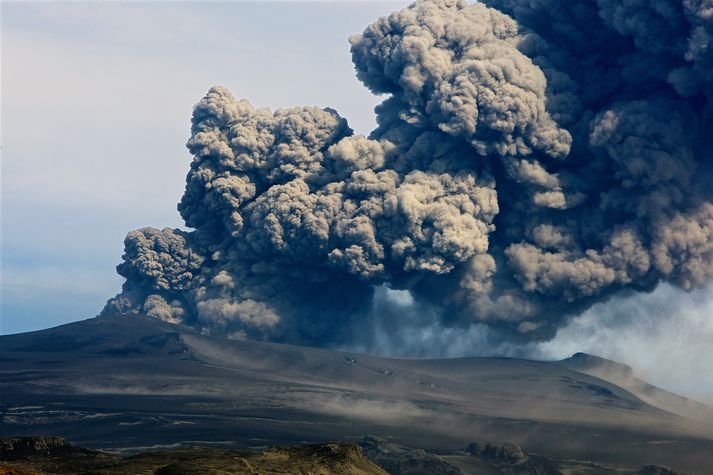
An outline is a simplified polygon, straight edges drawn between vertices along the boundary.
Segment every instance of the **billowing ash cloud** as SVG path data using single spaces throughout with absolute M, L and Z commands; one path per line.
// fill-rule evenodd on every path
M 341 345 L 362 334 L 373 318 L 375 288 L 408 289 L 416 303 L 444 329 L 486 324 L 500 336 L 525 340 L 549 339 L 567 318 L 622 290 L 650 291 L 662 281 L 690 290 L 713 276 L 713 4 L 708 0 L 579 0 L 490 0 L 476 4 L 453 0 L 422 1 L 375 22 L 349 41 L 358 78 L 372 91 L 388 97 L 376 110 L 378 126 L 368 137 L 355 135 L 335 110 L 304 107 L 269 111 L 235 99 L 224 87 L 213 87 L 195 107 L 188 149 L 194 156 L 179 210 L 190 231 L 146 228 L 128 233 L 119 273 L 127 279 L 121 294 L 110 300 L 102 313 L 139 312 L 229 336 Z

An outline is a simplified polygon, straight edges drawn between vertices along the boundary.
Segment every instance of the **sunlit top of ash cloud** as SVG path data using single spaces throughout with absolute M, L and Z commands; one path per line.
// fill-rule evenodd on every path
M 454 329 L 485 323 L 499 337 L 521 341 L 547 340 L 571 317 L 621 291 L 650 291 L 663 281 L 690 290 L 713 277 L 713 3 L 709 0 L 581 0 L 489 0 L 475 4 L 454 0 L 421 1 L 375 22 L 349 40 L 357 77 L 372 91 L 386 98 L 376 109 L 378 127 L 368 136 L 354 135 L 346 119 L 330 108 L 300 107 L 270 111 L 237 99 L 225 87 L 212 87 L 194 108 L 188 148 L 194 157 L 178 208 L 189 230 L 144 228 L 128 233 L 119 273 L 127 279 L 120 294 L 108 301 L 103 314 L 137 312 L 222 335 L 325 345 L 352 343 L 372 321 L 376 288 L 406 289 L 427 317 Z

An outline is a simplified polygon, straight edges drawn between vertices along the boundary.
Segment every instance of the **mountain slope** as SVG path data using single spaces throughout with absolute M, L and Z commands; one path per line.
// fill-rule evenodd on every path
M 356 439 L 368 433 L 414 447 L 437 451 L 466 447 L 472 440 L 496 440 L 516 442 L 532 452 L 554 457 L 592 460 L 634 468 L 647 463 L 658 463 L 700 473 L 713 465 L 713 440 L 687 419 L 648 404 L 625 388 L 560 364 L 501 358 L 469 358 L 446 360 L 390 359 L 336 351 L 204 336 L 186 328 L 137 315 L 96 318 L 38 332 L 0 337 L 0 412 L 2 416 L 0 436 L 57 434 L 93 448 L 131 449 L 180 443 L 208 443 L 247 447 Z
M 713 407 L 689 399 L 654 386 L 636 377 L 631 367 L 596 356 L 583 353 L 577 353 L 571 357 L 557 362 L 567 367 L 608 381 L 630 392 L 646 403 L 664 410 L 687 418 L 701 431 L 713 436 Z

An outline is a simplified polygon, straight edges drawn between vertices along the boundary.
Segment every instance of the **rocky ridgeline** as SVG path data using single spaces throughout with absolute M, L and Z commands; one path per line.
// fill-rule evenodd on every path
M 466 450 L 469 455 L 491 464 L 499 470 L 502 475 L 563 475 L 567 473 L 580 473 L 579 470 L 586 470 L 584 473 L 646 475 L 687 475 L 683 472 L 672 470 L 667 467 L 658 465 L 646 465 L 637 471 L 611 467 L 606 467 L 588 462 L 581 462 L 583 466 L 574 461 L 560 461 L 549 459 L 543 456 L 527 454 L 521 447 L 516 444 L 507 442 L 478 441 L 470 444 Z
M 52 457 L 60 457 L 70 455 L 87 454 L 100 453 L 74 445 L 62 437 L 18 437 L 16 438 L 0 439 L 0 460 L 17 460 Z
M 474 456 L 484 460 L 498 463 L 517 464 L 527 461 L 528 457 L 521 447 L 513 443 L 501 442 L 480 441 L 470 444 L 467 449 L 467 452 Z
M 360 443 L 365 456 L 392 475 L 407 474 L 457 475 L 463 475 L 462 471 L 447 462 L 440 457 L 420 449 L 413 448 L 397 444 L 378 437 L 364 437 Z
M 181 448 L 162 452 L 148 452 L 125 457 L 79 447 L 60 437 L 18 437 L 0 440 L 0 475 L 86 474 L 99 475 L 182 475 L 206 473 L 217 473 L 242 475 L 299 473 L 319 475 L 460 475 L 475 473 L 489 473 L 505 475 L 561 475 L 565 473 L 579 473 L 578 469 L 587 469 L 586 473 L 642 475 L 686 475 L 663 466 L 647 465 L 637 471 L 598 466 L 590 463 L 580 467 L 577 462 L 552 460 L 539 455 L 528 454 L 518 445 L 506 442 L 478 441 L 471 443 L 466 450 L 435 454 L 420 449 L 404 446 L 382 438 L 365 437 L 357 444 L 333 442 L 292 447 L 273 447 L 263 451 L 231 450 L 196 447 Z
M 646 465 L 639 470 L 636 475 L 686 475 L 685 473 L 673 470 L 665 466 L 655 465 Z
M 308 445 L 297 447 L 274 447 L 261 452 L 240 450 L 224 450 L 201 447 L 182 448 L 163 452 L 147 452 L 123 458 L 110 454 L 78 447 L 59 437 L 25 437 L 0 440 L 0 475 L 86 474 L 99 475 L 183 475 L 209 473 L 217 473 L 243 475 L 290 473 L 300 473 L 320 475 L 387 475 L 385 471 L 364 457 L 360 446 L 344 443 L 329 443 Z

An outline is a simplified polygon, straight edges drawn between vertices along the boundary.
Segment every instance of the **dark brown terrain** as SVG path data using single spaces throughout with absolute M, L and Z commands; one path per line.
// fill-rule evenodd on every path
M 47 474 L 117 474 L 136 475 L 145 474 L 168 475 L 201 474 L 277 474 L 294 473 L 360 475 L 386 475 L 384 471 L 364 457 L 360 447 L 352 444 L 329 443 L 297 447 L 273 448 L 263 451 L 243 451 L 196 447 L 145 453 L 126 457 L 89 450 L 72 445 L 62 439 L 41 439 L 27 439 L 3 440 L 5 444 L 12 442 L 25 446 L 15 453 L 11 451 L 0 452 L 0 475 L 5 470 L 8 475 L 12 469 L 18 473 Z
M 570 461 L 559 461 L 526 453 L 518 446 L 511 443 L 475 442 L 463 451 L 437 455 L 421 450 L 398 445 L 384 440 L 366 437 L 358 445 L 332 442 L 291 447 L 275 447 L 260 451 L 222 449 L 203 447 L 186 447 L 170 450 L 151 451 L 132 455 L 120 455 L 82 448 L 56 436 L 0 439 L 0 475 L 89 474 L 150 475 L 226 474 L 252 475 L 256 474 L 373 475 L 443 475 L 492 474 L 549 475 L 578 474 L 685 475 L 662 466 L 648 465 L 636 471 L 598 465 L 593 463 Z
M 466 473 L 634 473 L 648 463 L 704 475 L 713 473 L 713 435 L 706 419 L 711 413 L 708 407 L 646 385 L 606 378 L 600 361 L 587 355 L 555 363 L 503 358 L 468 358 L 448 360 L 391 359 L 329 350 L 209 337 L 183 327 L 140 316 L 119 316 L 92 319 L 38 332 L 0 337 L 0 437 L 60 435 L 81 446 L 119 456 L 180 450 L 196 445 L 208 448 L 189 450 L 262 451 L 271 446 L 299 446 L 337 441 L 362 445 L 365 455 L 395 473 L 429 473 L 429 464 Z M 490 452 L 473 441 L 517 444 L 527 457 L 489 460 Z M 427 465 L 423 472 L 408 471 L 408 463 Z

